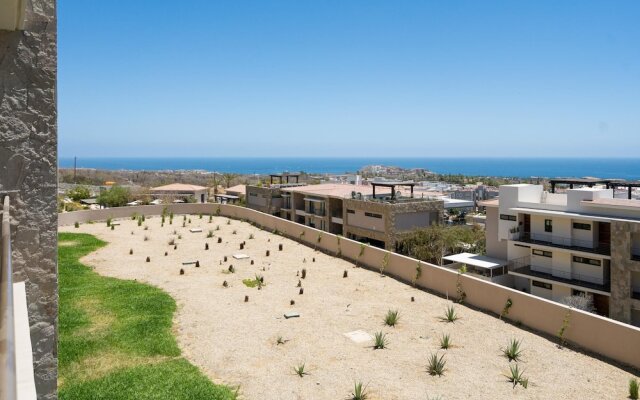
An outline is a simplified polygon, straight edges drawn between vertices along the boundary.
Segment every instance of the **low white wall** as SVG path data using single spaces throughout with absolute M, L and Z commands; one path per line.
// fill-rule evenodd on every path
M 457 273 L 447 268 L 426 263 L 398 254 L 366 245 L 361 256 L 362 243 L 325 232 L 247 208 L 221 204 L 176 204 L 165 206 L 142 206 L 71 212 L 59 214 L 59 225 L 72 225 L 76 222 L 96 221 L 111 218 L 129 218 L 134 214 L 159 215 L 165 207 L 176 214 L 213 214 L 250 221 L 268 230 L 275 231 L 325 251 L 333 253 L 340 251 L 343 257 L 357 261 L 361 265 L 377 270 L 386 264 L 384 274 L 409 283 L 415 278 L 417 266 L 421 266 L 422 273 L 416 283 L 418 287 L 451 297 L 456 297 Z M 500 314 L 507 300 L 511 299 L 513 304 L 509 311 L 508 318 L 540 332 L 555 336 L 562 325 L 565 318 L 569 314 L 569 326 L 565 332 L 565 340 L 578 346 L 624 364 L 640 369 L 640 329 L 620 322 L 578 310 L 468 275 L 462 275 L 459 280 L 466 295 L 465 303 L 495 314 Z

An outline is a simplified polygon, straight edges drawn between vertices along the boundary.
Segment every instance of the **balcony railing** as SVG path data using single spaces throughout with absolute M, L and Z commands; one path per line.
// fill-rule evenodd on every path
M 610 282 L 608 277 L 603 277 L 602 282 L 594 282 L 593 276 L 570 272 L 562 271 L 546 267 L 536 266 L 532 269 L 530 255 L 509 261 L 508 266 L 509 271 L 533 277 L 534 278 L 540 278 L 557 281 L 563 283 L 606 292 L 610 292 Z
M 9 208 L 9 197 L 6 196 L 3 203 L 0 245 L 0 399 L 17 399 L 16 363 L 13 293 L 11 254 Z
M 515 240 L 528 243 L 544 245 L 591 253 L 605 255 L 610 255 L 610 243 L 602 242 L 596 242 L 581 240 L 573 238 L 568 238 L 551 234 L 529 233 L 523 232 L 515 235 Z

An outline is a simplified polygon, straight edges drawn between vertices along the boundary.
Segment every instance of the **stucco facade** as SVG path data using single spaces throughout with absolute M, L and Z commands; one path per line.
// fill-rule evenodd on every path
M 54 0 L 27 0 L 25 17 L 24 30 L 0 31 L 0 193 L 8 194 L 11 198 L 12 240 L 14 281 L 25 281 L 34 361 L 35 380 L 39 399 L 56 399 L 57 373 L 56 321 L 57 311 L 57 211 L 56 207 L 57 137 L 56 76 L 57 69 L 56 26 L 56 4 Z

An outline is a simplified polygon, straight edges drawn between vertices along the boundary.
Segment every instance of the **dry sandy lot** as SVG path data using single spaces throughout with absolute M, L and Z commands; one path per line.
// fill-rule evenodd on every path
M 215 217 L 210 224 L 207 217 L 190 216 L 192 223 L 182 228 L 182 216 L 176 216 L 172 225 L 161 227 L 160 217 L 148 218 L 141 228 L 132 220 L 120 220 L 121 225 L 110 231 L 105 223 L 83 224 L 78 228 L 64 226 L 63 231 L 90 233 L 108 242 L 107 246 L 85 257 L 82 261 L 103 275 L 146 282 L 166 290 L 179 303 L 174 328 L 184 355 L 215 381 L 239 386 L 245 399 L 344 399 L 352 392 L 354 381 L 367 383 L 371 399 L 428 399 L 440 396 L 444 399 L 625 399 L 630 374 L 620 368 L 568 349 L 559 349 L 554 342 L 467 307 L 455 305 L 461 319 L 454 323 L 446 323 L 439 320 L 451 302 L 336 258 L 314 251 L 310 248 L 236 220 L 227 225 L 227 218 Z M 528 389 L 514 388 L 504 377 L 510 366 L 500 351 L 512 337 L 523 340 L 524 356 L 521 365 L 530 381 Z M 343 334 L 354 330 L 363 330 L 372 334 L 381 330 L 388 334 L 388 349 L 372 350 L 372 342 L 356 344 Z M 426 371 L 427 358 L 435 351 L 445 355 L 446 371 L 443 377 L 432 377 Z M 401 315 L 399 325 L 394 328 L 383 326 L 383 319 L 388 309 L 398 309 Z M 263 274 L 266 286 L 261 290 L 245 286 L 241 280 Z M 439 338 L 444 333 L 450 333 L 454 347 L 445 351 L 439 350 Z M 293 366 L 304 362 L 310 373 L 302 379 L 293 373 Z M 305 294 L 299 295 L 297 272 L 306 267 L 307 277 L 301 282 Z M 284 319 L 283 314 L 290 311 L 300 312 L 300 318 Z M 248 255 L 251 259 L 237 260 L 231 257 L 239 252 Z M 177 250 L 167 244 L 173 237 L 178 244 Z M 199 260 L 200 268 L 182 263 Z M 203 228 L 201 233 L 190 233 L 189 228 Z M 277 346 L 277 337 L 282 336 L 287 342 Z M 247 246 L 241 251 L 238 246 L 244 240 Z M 234 266 L 236 273 L 227 273 L 230 265 Z M 206 239 L 209 229 L 216 235 Z M 185 276 L 178 275 L 181 268 L 185 268 Z M 222 287 L 225 279 L 230 287 Z

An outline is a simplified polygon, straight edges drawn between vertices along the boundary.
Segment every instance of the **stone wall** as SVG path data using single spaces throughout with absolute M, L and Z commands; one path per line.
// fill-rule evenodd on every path
M 0 193 L 8 193 L 11 198 L 12 236 L 14 281 L 25 281 L 33 349 L 35 379 L 39 399 L 56 399 L 57 371 L 56 325 L 57 307 L 57 221 L 56 198 L 57 148 L 56 74 L 57 70 L 56 25 L 56 0 L 27 0 L 25 29 L 21 31 L 0 31 Z
M 631 272 L 640 272 L 640 261 L 631 260 L 631 243 L 632 234 L 640 233 L 640 224 L 636 223 L 617 221 L 611 222 L 611 262 L 610 267 L 611 289 L 611 294 L 609 308 L 609 317 L 627 323 L 631 322 L 631 309 L 633 305 L 640 310 L 640 300 L 634 300 L 631 296 Z

